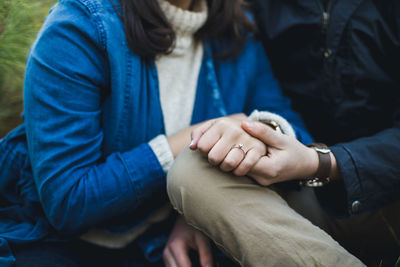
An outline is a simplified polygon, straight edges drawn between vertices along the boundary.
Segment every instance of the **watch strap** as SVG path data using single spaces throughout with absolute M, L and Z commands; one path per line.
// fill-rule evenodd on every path
M 312 143 L 307 145 L 307 146 L 316 150 L 319 158 L 319 163 L 317 171 L 314 177 L 321 179 L 325 179 L 329 178 L 331 170 L 331 161 L 330 152 L 331 152 L 327 145 L 326 145 L 322 143 Z
M 329 183 L 330 179 L 329 178 L 331 170 L 331 161 L 330 152 L 331 152 L 327 145 L 320 143 L 312 143 L 307 145 L 309 147 L 313 149 L 317 152 L 319 160 L 318 168 L 313 178 L 308 179 L 304 181 L 300 181 L 300 185 L 311 187 L 320 187 L 328 183 Z

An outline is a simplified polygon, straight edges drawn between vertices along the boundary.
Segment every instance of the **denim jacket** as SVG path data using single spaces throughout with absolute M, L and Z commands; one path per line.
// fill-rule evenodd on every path
M 111 2 L 98 0 L 60 0 L 48 16 L 32 48 L 27 62 L 24 93 L 24 124 L 0 142 L 0 199 L 3 203 L 0 207 L 0 250 L 4 253 L 3 263 L 13 257 L 5 252 L 8 242 L 17 244 L 49 239 L 69 238 L 80 234 L 93 226 L 114 233 L 124 233 L 138 226 L 157 209 L 167 202 L 165 172 L 147 142 L 165 131 L 159 96 L 157 73 L 154 62 L 146 62 L 132 52 L 128 47 L 122 23 Z M 312 142 L 299 116 L 291 110 L 289 100 L 283 96 L 273 76 L 262 46 L 250 36 L 240 56 L 226 60 L 217 59 L 213 56 L 218 52 L 218 45 L 207 41 L 200 71 L 192 119 L 193 123 L 228 114 L 243 112 L 249 114 L 253 109 L 267 110 L 285 117 L 292 125 L 300 142 Z M 148 231 L 137 240 L 148 260 L 158 260 L 168 232 L 159 226 Z

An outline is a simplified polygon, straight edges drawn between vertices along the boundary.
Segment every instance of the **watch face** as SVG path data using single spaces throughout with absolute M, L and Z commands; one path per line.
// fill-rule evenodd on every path
M 321 153 L 326 154 L 330 153 L 332 151 L 330 149 L 326 149 L 322 148 L 314 147 L 315 150 Z

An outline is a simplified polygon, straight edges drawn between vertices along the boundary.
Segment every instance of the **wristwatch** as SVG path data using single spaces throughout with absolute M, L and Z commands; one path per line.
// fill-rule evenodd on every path
M 306 145 L 309 147 L 313 149 L 317 152 L 319 160 L 319 163 L 317 171 L 313 178 L 308 179 L 300 181 L 300 185 L 308 187 L 321 187 L 329 183 L 330 181 L 329 174 L 330 176 L 331 168 L 331 159 L 330 154 L 331 150 L 329 149 L 327 145 L 320 143 L 313 143 Z

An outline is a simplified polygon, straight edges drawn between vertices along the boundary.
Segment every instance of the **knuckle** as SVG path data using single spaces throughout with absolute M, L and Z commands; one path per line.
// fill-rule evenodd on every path
M 239 167 L 238 167 L 234 170 L 234 174 L 237 176 L 243 176 L 247 174 L 250 169 L 252 165 L 248 162 L 242 162 Z
M 174 252 L 178 250 L 179 250 L 180 246 L 180 243 L 177 241 L 172 241 L 169 246 L 171 251 L 175 251 Z
M 205 143 L 201 140 L 200 140 L 197 146 L 199 151 L 203 153 L 208 153 L 208 148 Z
M 274 179 L 275 179 L 279 176 L 279 172 L 277 168 L 270 168 L 272 169 L 268 170 L 268 174 L 267 172 L 269 178 Z
M 163 253 L 163 258 L 165 262 L 168 258 L 168 248 L 166 248 L 168 247 L 164 248 Z
M 231 169 L 232 168 L 228 167 L 224 162 L 220 165 L 220 169 L 225 172 L 229 172 Z
M 237 176 L 243 176 L 247 174 L 248 173 L 244 170 L 246 169 L 240 168 L 238 168 L 234 170 L 233 173 Z
M 251 162 L 245 161 L 247 162 L 243 162 L 241 168 L 242 170 L 247 172 L 253 165 Z
M 261 185 L 266 187 L 267 186 L 271 185 L 271 181 L 270 181 L 266 179 L 262 179 L 260 178 L 257 182 Z
M 225 160 L 225 165 L 229 168 L 234 168 L 236 166 L 236 162 L 232 159 L 229 159 Z
M 212 257 L 209 255 L 205 256 L 204 255 L 204 260 L 205 266 L 212 266 L 212 261 L 213 263 Z
M 218 165 L 220 161 L 217 155 L 211 154 L 208 155 L 208 160 L 210 164 L 214 165 Z
M 227 119 L 223 118 L 222 118 L 218 120 L 217 120 L 215 124 L 216 126 L 221 127 L 225 127 L 229 124 L 228 123 Z
M 243 134 L 242 130 L 236 127 L 235 127 L 231 129 L 230 129 L 232 136 L 242 136 Z

